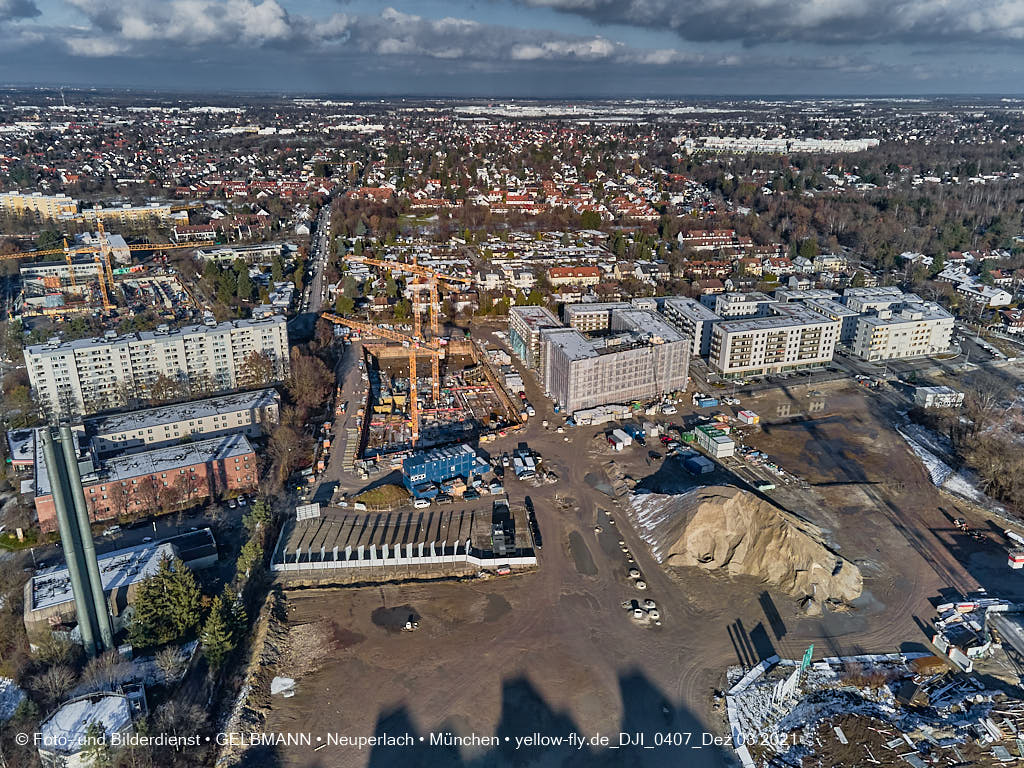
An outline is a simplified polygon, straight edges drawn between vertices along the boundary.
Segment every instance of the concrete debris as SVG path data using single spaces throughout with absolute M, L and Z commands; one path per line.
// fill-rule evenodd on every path
M 746 491 L 730 486 L 706 486 L 679 495 L 637 494 L 631 498 L 631 518 L 658 561 L 668 566 L 695 566 L 710 570 L 722 570 L 731 575 L 755 575 L 800 600 L 806 613 L 820 613 L 823 605 L 847 603 L 862 594 L 862 576 L 858 567 L 829 549 L 819 528 Z
M 846 765 L 853 756 L 878 765 L 963 765 L 962 751 L 999 763 L 1018 749 L 1018 734 L 1024 724 L 1024 698 L 1014 697 L 1001 690 L 988 690 L 976 677 L 951 670 L 938 659 L 918 653 L 826 658 L 801 671 L 800 661 L 771 658 L 752 669 L 730 668 L 729 679 L 733 684 L 726 695 L 726 711 L 737 754 L 745 765 L 748 757 L 755 766 L 798 766 L 828 762 Z M 904 696 L 910 687 L 919 695 L 911 704 Z
M 272 679 L 270 689 L 271 695 L 282 695 L 287 698 L 295 695 L 295 679 L 288 677 L 276 676 Z

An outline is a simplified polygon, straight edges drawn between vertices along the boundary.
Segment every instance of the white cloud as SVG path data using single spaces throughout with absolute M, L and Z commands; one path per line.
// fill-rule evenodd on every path
M 575 58 L 592 60 L 608 58 L 616 52 L 617 45 L 600 37 L 589 40 L 574 41 L 558 40 L 549 41 L 538 44 L 522 44 L 514 45 L 510 50 L 510 55 L 513 60 L 525 61 Z
M 158 45 L 185 47 L 221 46 L 234 49 L 242 45 L 250 50 L 265 45 L 288 45 L 308 51 L 346 51 L 381 57 L 419 57 L 442 60 L 462 60 L 468 67 L 476 63 L 498 64 L 563 61 L 594 62 L 606 61 L 648 66 L 683 65 L 702 61 L 700 56 L 671 49 L 648 50 L 633 48 L 600 36 L 579 36 L 486 24 L 473 19 L 450 16 L 433 19 L 387 7 L 376 14 L 335 14 L 322 19 L 289 14 L 279 0 L 66 0 L 85 16 L 89 25 L 62 36 L 68 51 L 77 56 L 102 57 L 121 55 L 150 56 Z
M 256 44 L 289 39 L 294 32 L 287 13 L 277 0 L 67 0 L 88 18 L 94 28 L 115 39 L 120 39 L 129 43 L 159 41 L 190 45 L 199 45 L 219 42 Z M 72 38 L 68 43 L 69 49 L 82 55 L 103 56 L 126 49 L 125 45 L 90 43 Z
M 105 38 L 83 37 L 68 39 L 67 43 L 69 51 L 76 55 L 90 57 L 107 57 L 121 54 L 127 51 L 127 46 L 117 41 Z

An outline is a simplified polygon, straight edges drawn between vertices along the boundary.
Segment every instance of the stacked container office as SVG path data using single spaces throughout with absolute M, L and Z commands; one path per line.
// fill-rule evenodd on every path
M 713 457 L 719 459 L 733 456 L 735 452 L 735 443 L 725 432 L 711 426 L 703 425 L 696 427 L 694 432 L 697 444 L 707 453 Z

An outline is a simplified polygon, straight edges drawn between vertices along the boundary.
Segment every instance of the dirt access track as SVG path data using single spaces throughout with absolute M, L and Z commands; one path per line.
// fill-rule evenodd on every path
M 723 714 L 712 698 L 730 664 L 751 663 L 774 652 L 793 658 L 815 643 L 815 656 L 921 649 L 926 639 L 922 626 L 933 615 L 929 598 L 1012 580 L 994 532 L 988 542 L 974 542 L 954 529 L 951 518 L 972 516 L 933 489 L 921 466 L 891 426 L 883 399 L 851 386 L 838 385 L 811 399 L 801 391 L 776 390 L 742 402 L 762 415 L 764 426 L 747 440 L 810 483 L 808 489 L 782 485 L 772 500 L 824 528 L 834 547 L 863 570 L 865 592 L 850 611 L 802 618 L 792 598 L 770 592 L 754 578 L 728 578 L 691 568 L 664 570 L 655 564 L 601 480 L 601 465 L 613 456 L 593 438 L 596 428 L 572 429 L 570 442 L 539 427 L 542 412 L 523 436 L 560 473 L 557 485 L 534 488 L 507 477 L 507 489 L 514 505 L 530 495 L 545 540 L 537 573 L 501 579 L 290 592 L 289 621 L 294 626 L 327 618 L 344 641 L 315 672 L 299 679 L 295 698 L 274 700 L 266 731 L 311 733 L 314 746 L 264 748 L 254 753 L 248 765 L 318 768 L 401 766 L 727 766 L 730 752 L 704 743 L 713 734 L 724 735 Z M 677 465 L 650 457 L 648 447 L 634 447 L 614 456 L 622 471 L 654 489 L 683 477 Z M 413 746 L 317 746 L 316 737 L 382 735 L 412 735 Z M 600 735 L 610 739 L 605 745 L 517 746 L 516 736 L 567 737 L 575 731 L 587 739 Z M 380 608 L 411 609 L 419 616 L 419 630 L 406 633 L 373 618 Z M 656 601 L 662 625 L 636 623 L 621 604 L 646 598 Z M 431 746 L 431 734 L 497 737 L 497 744 Z M 648 587 L 641 593 L 627 575 L 630 567 L 640 568 Z M 621 733 L 632 742 L 642 733 L 645 744 L 618 747 Z M 501 452 L 515 445 L 510 438 L 487 449 Z M 628 564 L 620 538 L 637 562 Z M 664 746 L 665 735 L 686 745 Z

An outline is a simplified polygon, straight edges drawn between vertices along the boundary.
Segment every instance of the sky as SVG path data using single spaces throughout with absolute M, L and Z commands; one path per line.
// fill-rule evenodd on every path
M 244 92 L 354 96 L 466 96 L 490 98 L 549 98 L 828 95 L 1021 94 L 1024 90 L 1024 0 L 447 0 L 371 2 L 367 0 L 0 0 L 0 84 L 130 88 L 193 92 Z

